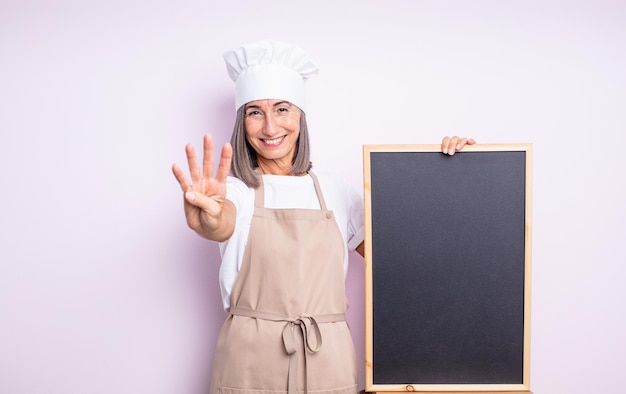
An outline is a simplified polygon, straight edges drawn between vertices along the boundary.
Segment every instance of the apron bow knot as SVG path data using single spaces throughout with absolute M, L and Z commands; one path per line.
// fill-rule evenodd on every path
M 322 345 L 322 338 L 318 323 L 314 317 L 304 314 L 295 318 L 287 319 L 287 323 L 284 328 L 282 333 L 283 341 L 287 354 L 291 355 L 297 351 L 298 347 L 295 333 L 297 329 L 296 326 L 298 326 L 302 333 L 302 338 L 303 347 L 307 352 L 312 353 L 318 352 Z M 312 345 L 312 337 L 316 339 L 313 347 Z

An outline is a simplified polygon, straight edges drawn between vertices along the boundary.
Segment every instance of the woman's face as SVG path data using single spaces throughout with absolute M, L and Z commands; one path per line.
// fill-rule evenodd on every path
M 298 107 L 284 100 L 266 99 L 253 101 L 246 104 L 244 121 L 247 140 L 256 152 L 259 165 L 264 172 L 278 173 L 277 168 L 288 171 L 291 167 L 296 147 L 296 143 L 299 135 L 301 112 Z

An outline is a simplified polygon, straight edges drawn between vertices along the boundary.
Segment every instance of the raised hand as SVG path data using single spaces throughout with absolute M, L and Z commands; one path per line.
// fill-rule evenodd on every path
M 447 136 L 442 139 L 441 150 L 442 148 L 442 153 L 447 154 L 452 156 L 458 151 L 462 150 L 465 145 L 472 145 L 476 143 L 475 139 L 467 138 L 462 138 L 457 136 L 449 137 Z
M 191 144 L 187 144 L 185 148 L 191 179 L 190 183 L 181 168 L 175 163 L 171 168 L 184 194 L 184 210 L 188 226 L 202 236 L 215 241 L 223 241 L 229 238 L 234 230 L 235 216 L 235 209 L 232 203 L 226 199 L 226 180 L 229 173 L 232 159 L 232 146 L 227 143 L 222 147 L 220 160 L 214 177 L 214 159 L 213 154 L 214 146 L 212 137 L 207 134 L 204 138 L 202 167 L 199 165 L 194 148 Z

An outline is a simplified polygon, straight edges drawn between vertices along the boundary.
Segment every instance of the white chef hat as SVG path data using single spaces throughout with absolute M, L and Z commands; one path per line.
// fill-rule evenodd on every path
M 317 74 L 319 70 L 306 53 L 300 47 L 290 44 L 269 40 L 244 45 L 238 48 L 225 52 L 223 56 L 226 63 L 229 76 L 236 84 L 236 109 L 249 102 L 261 99 L 280 99 L 289 101 L 305 112 L 305 98 L 304 83 L 307 78 Z

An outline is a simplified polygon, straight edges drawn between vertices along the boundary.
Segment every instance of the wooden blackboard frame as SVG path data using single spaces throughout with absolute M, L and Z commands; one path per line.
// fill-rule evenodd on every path
M 372 158 L 376 153 L 397 154 L 430 153 L 440 161 L 443 156 L 452 161 L 459 157 L 449 157 L 440 153 L 440 145 L 363 145 L 364 165 L 365 238 L 365 252 L 366 276 L 365 325 L 366 345 L 365 349 L 366 363 L 366 392 L 399 392 L 414 391 L 424 393 L 505 393 L 509 394 L 520 393 L 530 394 L 530 327 L 531 259 L 532 143 L 523 144 L 479 144 L 466 147 L 455 155 L 482 155 L 483 152 L 498 152 L 506 158 L 509 152 L 516 157 L 523 155 L 522 168 L 517 170 L 523 171 L 523 213 L 523 230 L 524 245 L 520 245 L 523 249 L 523 273 L 523 281 L 520 285 L 523 289 L 523 305 L 520 309 L 523 317 L 519 317 L 523 326 L 522 343 L 517 344 L 523 348 L 520 373 L 521 381 L 512 383 L 472 383 L 454 382 L 419 383 L 417 380 L 388 383 L 375 381 L 375 372 L 378 365 L 384 365 L 385 361 L 374 358 L 374 330 L 384 331 L 385 327 L 381 325 L 376 326 L 373 309 L 374 302 L 373 285 L 375 280 L 373 270 L 377 263 L 373 258 L 373 206 L 372 197 L 373 191 Z M 404 182 L 405 176 L 401 173 L 393 174 L 396 182 Z M 398 311 L 398 317 L 406 320 L 405 311 Z M 408 319 L 419 319 L 419 316 L 409 316 Z M 406 171 L 411 171 L 410 166 L 406 166 Z M 390 261 L 384 261 L 387 266 Z

